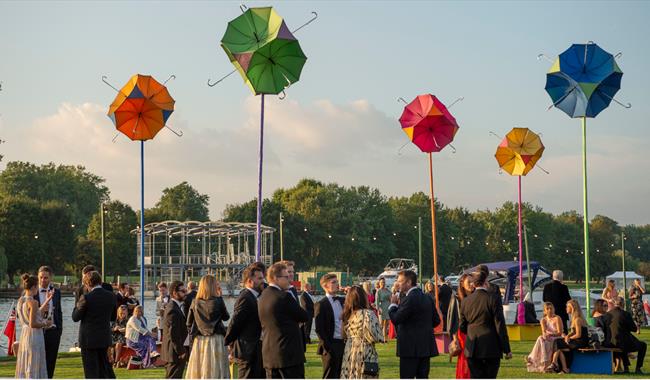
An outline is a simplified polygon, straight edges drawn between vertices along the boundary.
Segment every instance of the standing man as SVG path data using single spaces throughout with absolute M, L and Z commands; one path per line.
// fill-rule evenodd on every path
M 314 301 L 313 297 L 310 293 L 312 289 L 311 288 L 311 284 L 307 282 L 304 285 L 304 290 L 300 296 L 300 304 L 302 308 L 306 311 L 309 317 L 308 321 L 300 325 L 303 332 L 305 346 L 307 344 L 311 344 L 311 338 L 312 324 L 314 316 Z
M 634 352 L 638 352 L 635 375 L 643 375 L 642 368 L 647 349 L 647 344 L 633 336 L 631 332 L 636 332 L 637 327 L 632 317 L 631 313 L 622 309 L 624 302 L 623 297 L 615 297 L 614 302 L 614 308 L 605 314 L 605 325 L 608 326 L 611 345 L 622 350 L 623 357 L 624 373 L 629 373 L 630 360 L 628 354 Z
M 268 379 L 285 378 L 304 378 L 304 367 L 305 357 L 303 349 L 302 334 L 298 323 L 307 322 L 308 316 L 288 291 L 290 283 L 287 268 L 284 264 L 276 263 L 269 268 L 267 274 L 269 285 L 262 293 L 258 302 L 258 312 L 262 329 L 262 351 L 263 365 Z
M 430 358 L 438 355 L 433 329 L 441 323 L 440 319 L 435 307 L 435 303 L 417 287 L 417 275 L 411 269 L 399 272 L 396 283 L 400 293 L 406 294 L 401 301 L 399 295 L 394 293 L 391 297 L 391 304 L 389 308 L 390 319 L 397 328 L 397 355 L 400 359 L 400 378 L 428 378 L 430 369 Z
M 190 280 L 187 284 L 187 289 L 188 293 L 185 297 L 183 309 L 185 316 L 189 315 L 189 310 L 193 300 L 195 299 L 197 292 L 197 286 L 195 282 L 191 281 Z
M 289 278 L 289 286 L 288 290 L 292 295 L 294 299 L 298 302 L 299 301 L 299 297 L 298 292 L 294 286 L 293 284 L 295 277 L 295 264 L 293 261 L 286 260 L 279 262 L 287 267 L 287 270 Z
M 173 378 L 178 379 L 182 378 L 185 367 L 188 357 L 188 352 L 185 344 L 188 339 L 188 331 L 186 323 L 186 316 L 183 309 L 186 290 L 182 281 L 173 281 L 170 286 L 171 296 L 171 302 L 168 302 L 164 310 L 162 322 L 163 333 L 162 350 L 162 359 L 166 361 L 166 378 Z
M 79 329 L 79 342 L 85 378 L 116 378 L 108 359 L 108 349 L 112 343 L 111 328 L 110 324 L 112 315 L 116 313 L 116 300 L 114 294 L 102 288 L 102 282 L 100 274 L 94 270 L 84 275 L 82 281 L 88 292 L 80 296 L 72 312 L 72 318 L 74 322 L 81 322 Z
M 44 330 L 45 349 L 48 378 L 53 378 L 62 332 L 62 319 L 61 296 L 60 290 L 54 286 L 51 282 L 54 276 L 52 269 L 48 266 L 41 266 L 38 271 L 39 290 L 38 305 L 41 306 L 45 301 L 49 294 L 54 294 L 52 298 L 45 310 L 43 315 L 44 319 L 51 319 L 53 322 L 52 326 Z
M 507 360 L 512 358 L 502 306 L 495 296 L 488 291 L 487 276 L 485 272 L 477 272 L 474 279 L 475 291 L 461 302 L 459 329 L 466 334 L 466 340 L 464 353 L 468 361 L 468 365 L 472 379 L 479 378 L 497 378 L 501 358 L 504 353 Z
M 263 290 L 264 279 L 262 271 L 258 266 L 251 264 L 243 271 L 244 288 L 239 295 L 234 307 L 234 314 L 225 335 L 225 345 L 229 347 L 238 365 L 238 379 L 249 379 L 264 378 L 266 375 L 263 368 L 262 359 L 262 344 L 260 339 L 262 330 L 258 313 L 258 298 Z
M 87 265 L 82 268 L 82 279 L 81 284 L 75 292 L 75 304 L 77 303 L 82 294 L 86 294 L 88 291 L 87 287 L 83 283 L 83 277 L 87 274 L 93 271 L 96 271 L 96 268 L 92 265 Z M 102 281 L 101 286 L 104 289 L 112 293 L 114 293 L 112 285 Z M 115 321 L 115 314 L 113 314 L 111 321 Z
M 323 378 L 340 378 L 340 375 L 345 344 L 342 338 L 342 322 L 343 304 L 342 297 L 335 296 L 339 290 L 339 283 L 336 275 L 332 273 L 321 276 L 320 283 L 327 295 L 315 304 L 315 326 L 316 332 L 319 338 L 319 343 L 317 353 L 321 355 L 323 368 Z
M 571 298 L 568 287 L 563 282 L 563 272 L 560 270 L 554 270 L 552 274 L 553 281 L 545 285 L 543 291 L 543 301 L 552 303 L 555 309 L 555 313 L 561 318 L 563 325 L 564 333 L 568 333 L 567 324 L 569 317 L 566 311 L 566 304 Z
M 134 308 L 138 305 L 133 300 L 130 295 L 130 288 L 128 283 L 125 282 L 118 285 L 118 292 L 116 295 L 116 300 L 118 308 L 123 305 L 127 307 L 129 317 L 132 316 Z
M 448 310 L 453 292 L 452 288 L 446 283 L 444 277 L 439 277 L 437 283 L 439 291 L 439 302 L 441 313 L 442 313 L 443 331 L 447 331 L 447 316 Z

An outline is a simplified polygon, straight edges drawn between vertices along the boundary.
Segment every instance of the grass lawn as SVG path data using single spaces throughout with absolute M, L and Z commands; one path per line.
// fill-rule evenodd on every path
M 514 358 L 509 361 L 502 360 L 499 378 L 606 378 L 642 378 L 642 376 L 626 375 L 601 376 L 587 375 L 530 374 L 526 371 L 524 360 L 525 355 L 529 353 L 533 346 L 534 342 L 511 342 Z M 399 361 L 395 354 L 395 341 L 377 346 L 380 357 L 380 378 L 399 378 Z M 55 374 L 55 378 L 83 378 L 83 372 L 80 354 L 62 353 L 59 357 Z M 449 363 L 448 355 L 442 355 L 432 359 L 430 377 L 435 378 L 455 378 L 455 358 L 453 363 Z M 316 353 L 316 344 L 308 345 L 306 369 L 307 378 L 321 378 L 322 370 L 320 358 Z M 164 369 L 157 368 L 144 370 L 130 371 L 123 369 L 116 370 L 117 378 L 164 378 Z M 0 378 L 14 377 L 15 365 L 15 358 L 0 358 Z M 643 329 L 641 339 L 650 344 L 650 329 Z M 646 373 L 650 373 L 650 364 L 646 368 Z M 636 360 L 632 360 L 633 366 Z

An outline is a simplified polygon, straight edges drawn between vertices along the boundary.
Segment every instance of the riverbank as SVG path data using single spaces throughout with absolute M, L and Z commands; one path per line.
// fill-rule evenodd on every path
M 530 374 L 525 369 L 524 358 L 531 350 L 534 342 L 528 341 L 526 342 L 511 342 L 513 354 L 513 359 L 508 361 L 502 361 L 498 378 L 605 378 L 609 379 L 616 378 L 647 378 L 647 376 L 636 376 L 632 374 L 624 375 L 610 375 L 602 376 L 586 375 Z M 380 359 L 380 378 L 399 378 L 399 360 L 395 355 L 395 340 L 385 344 L 377 345 Z M 60 353 L 54 378 L 83 378 L 83 373 L 80 354 Z M 432 359 L 430 375 L 431 378 L 455 378 L 455 360 L 450 364 L 448 355 L 442 355 Z M 321 378 L 322 370 L 320 358 L 316 353 L 317 344 L 310 344 L 307 349 L 306 378 Z M 116 378 L 164 378 L 165 373 L 163 368 L 142 370 L 134 370 L 116 369 Z M 0 358 L 0 377 L 5 378 L 14 377 L 15 365 L 15 358 L 6 358 Z M 650 345 L 650 330 L 646 328 L 642 331 L 641 339 Z M 650 363 L 646 363 L 646 373 L 650 372 Z

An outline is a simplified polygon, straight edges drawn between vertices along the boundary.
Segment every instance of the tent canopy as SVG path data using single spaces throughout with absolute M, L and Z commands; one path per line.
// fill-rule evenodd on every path
M 644 277 L 632 271 L 626 271 L 625 273 L 626 279 L 626 283 L 624 287 L 623 282 L 623 271 L 617 271 L 605 277 L 607 282 L 611 279 L 615 281 L 617 289 L 629 288 L 632 284 L 635 279 L 639 279 L 642 285 L 645 289 L 645 281 Z

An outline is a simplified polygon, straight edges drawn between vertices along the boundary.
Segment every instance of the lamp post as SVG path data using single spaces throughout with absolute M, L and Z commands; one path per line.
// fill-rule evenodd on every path
M 105 280 L 105 243 L 104 220 L 104 202 L 101 202 L 100 206 L 100 210 L 101 240 L 101 266 L 102 282 L 106 281 Z
M 280 231 L 280 260 L 282 261 L 284 260 L 283 253 L 283 221 L 284 221 L 282 212 L 281 211 L 279 215 Z

